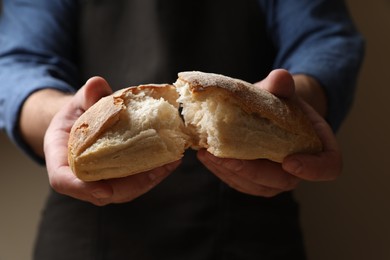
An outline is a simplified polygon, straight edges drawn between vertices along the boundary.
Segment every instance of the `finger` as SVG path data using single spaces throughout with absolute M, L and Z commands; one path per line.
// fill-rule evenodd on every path
M 181 160 L 174 162 L 150 171 L 137 174 L 122 178 L 115 179 L 111 179 L 104 181 L 112 187 L 113 193 L 111 197 L 100 200 L 100 202 L 105 204 L 112 203 L 121 203 L 130 201 L 144 194 L 149 191 L 156 186 L 173 172 L 179 165 L 181 162 Z
M 332 130 L 325 120 L 320 116 L 308 105 L 302 101 L 299 101 L 312 123 L 314 128 L 318 135 L 323 145 L 323 151 L 317 154 L 296 154 L 286 157 L 282 165 L 285 170 L 294 175 L 305 180 L 316 181 L 322 181 L 333 180 L 341 174 L 342 170 L 342 155 L 336 138 Z
M 200 159 L 207 164 L 211 164 L 216 166 L 228 175 L 233 175 L 251 182 L 272 188 L 284 190 L 291 189 L 295 187 L 300 180 L 284 171 L 279 163 L 272 162 L 268 160 L 246 160 L 228 159 L 220 158 L 216 157 L 209 153 L 203 150 L 199 152 Z
M 240 177 L 234 174 L 233 172 L 222 169 L 216 165 L 212 164 L 207 164 L 206 167 L 218 177 L 222 181 L 232 188 L 243 193 L 250 195 L 256 196 L 271 197 L 276 195 L 283 191 L 272 188 L 256 183 L 250 181 Z
M 245 160 L 227 159 L 218 158 L 205 151 L 200 151 L 198 154 L 199 159 L 214 173 L 220 178 L 231 186 L 242 191 L 243 190 L 253 195 L 272 196 L 283 191 L 294 189 L 299 182 L 299 179 L 285 172 L 279 164 L 266 160 L 253 160 L 249 161 Z
M 103 206 L 112 203 L 123 203 L 133 200 L 149 191 L 170 175 L 170 173 L 181 163 L 178 161 L 150 171 L 122 178 L 112 179 L 90 182 L 85 182 L 77 178 L 71 171 L 69 167 L 60 167 L 55 172 L 51 172 L 50 183 L 54 190 L 59 193 L 67 195 L 80 200 L 86 201 L 98 206 Z
M 58 119 L 59 123 L 51 124 L 45 136 L 44 148 L 45 152 L 46 164 L 50 185 L 56 191 L 63 194 L 99 205 L 101 205 L 99 199 L 112 196 L 112 188 L 108 185 L 102 182 L 86 183 L 78 179 L 71 170 L 68 164 L 67 143 L 69 134 L 66 126 L 60 127 L 59 124 L 64 122 Z M 58 128 L 53 129 L 56 124 Z
M 294 96 L 295 92 L 295 87 L 294 80 L 292 76 L 287 70 L 281 69 L 278 69 L 271 71 L 269 75 L 263 80 L 254 84 L 257 86 L 262 89 L 266 90 L 271 93 L 279 97 L 284 98 L 290 98 Z
M 79 105 L 84 112 L 86 110 L 94 104 L 100 99 L 105 96 L 112 94 L 112 90 L 108 83 L 104 78 L 95 76 L 89 79 L 85 84 L 77 93 L 75 97 L 75 103 Z
M 64 106 L 57 114 L 52 120 L 51 125 L 55 125 L 59 131 L 64 131 L 69 133 L 71 128 L 73 124 L 78 118 L 86 110 L 100 99 L 112 93 L 112 90 L 107 82 L 103 78 L 99 77 L 93 77 L 87 81 L 85 85 L 76 93 L 69 103 Z
M 103 181 L 91 182 L 85 182 L 77 178 L 71 171 L 69 167 L 64 166 L 58 168 L 54 171 L 50 171 L 49 174 L 50 174 L 49 179 L 51 187 L 57 192 L 77 199 L 92 203 L 98 206 L 102 206 L 107 204 L 106 201 L 113 196 L 113 191 L 111 186 Z
M 74 122 L 82 112 L 95 102 L 102 96 L 109 94 L 111 90 L 105 80 L 98 77 L 94 77 L 88 81 L 83 88 L 78 91 L 68 104 L 55 115 L 49 127 L 46 132 L 44 139 L 44 147 L 46 163 L 50 183 L 54 190 L 60 193 L 91 202 L 95 204 L 100 204 L 96 200 L 102 197 L 108 197 L 112 195 L 112 190 L 110 186 L 102 182 L 90 183 L 85 183 L 76 178 L 68 166 L 68 157 L 67 150 L 69 134 L 71 128 Z

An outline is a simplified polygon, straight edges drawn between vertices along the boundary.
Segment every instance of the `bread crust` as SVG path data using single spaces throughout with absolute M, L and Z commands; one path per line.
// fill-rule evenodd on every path
M 120 96 L 110 95 L 101 99 L 94 105 L 94 109 L 91 109 L 81 115 L 71 129 L 68 144 L 68 157 L 70 166 L 75 173 L 75 161 L 79 155 L 95 142 L 99 135 L 115 124 L 119 119 L 120 112 L 125 108 L 124 101 Z
M 182 151 L 166 153 L 166 143 L 164 143 L 154 129 L 140 129 L 143 131 L 131 138 L 144 145 L 142 147 L 134 142 L 128 142 L 134 149 L 144 153 L 143 157 L 137 155 L 126 159 L 124 154 L 121 159 L 115 158 L 110 154 L 109 147 L 104 147 L 107 158 L 100 154 L 88 155 L 82 154 L 91 146 L 105 133 L 121 122 L 121 117 L 126 113 L 128 100 L 141 93 L 157 100 L 161 98 L 165 100 L 177 109 L 179 106 L 176 100 L 178 95 L 173 85 L 167 84 L 150 84 L 125 88 L 118 91 L 108 96 L 102 98 L 80 116 L 71 129 L 68 144 L 68 158 L 69 164 L 73 172 L 81 179 L 85 181 L 92 181 L 102 179 L 122 177 L 134 174 L 154 168 L 181 158 L 185 148 L 187 148 L 188 144 L 183 145 Z M 149 160 L 144 147 L 148 147 L 154 150 L 151 154 L 158 158 Z M 126 151 L 131 149 L 124 147 L 118 153 L 126 153 Z M 156 152 L 165 153 L 157 155 Z M 127 118 L 127 120 L 133 120 L 133 118 Z M 130 163 L 133 163 L 131 167 L 128 167 Z M 106 159 L 108 162 L 102 162 Z
M 179 72 L 178 74 L 179 80 L 183 81 L 189 84 L 189 87 L 195 99 L 196 98 L 206 94 L 204 92 L 214 88 L 225 89 L 228 93 L 247 114 L 256 114 L 262 118 L 266 118 L 287 131 L 300 134 L 313 131 L 311 124 L 297 104 L 296 100 L 284 99 L 279 98 L 267 91 L 254 86 L 254 85 L 239 79 L 233 78 L 218 74 L 195 71 Z

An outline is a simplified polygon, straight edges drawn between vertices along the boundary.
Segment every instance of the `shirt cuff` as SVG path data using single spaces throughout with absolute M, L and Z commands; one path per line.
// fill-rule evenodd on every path
M 295 59 L 300 61 L 293 64 L 295 65 L 285 68 L 292 74 L 304 74 L 315 78 L 324 89 L 327 99 L 327 113 L 325 118 L 334 131 L 337 132 L 349 111 L 354 98 L 356 82 L 356 76 L 361 62 L 359 58 L 355 60 L 351 59 L 347 59 L 343 60 L 336 57 L 330 60 L 331 55 L 320 56 L 317 54 L 310 55 L 309 50 L 305 54 L 299 57 L 295 57 Z M 347 62 L 349 65 L 345 66 Z
M 10 139 L 24 152 L 31 158 L 35 161 L 42 165 L 45 163 L 43 158 L 37 155 L 31 148 L 23 139 L 19 130 L 19 120 L 22 106 L 27 98 L 33 93 L 39 90 L 48 88 L 55 89 L 60 91 L 69 93 L 74 92 L 74 88 L 73 88 L 65 82 L 57 79 L 48 77 L 48 78 L 30 81 L 20 81 L 17 83 L 19 87 L 13 89 L 13 93 L 9 95 L 10 99 L 7 103 L 5 114 L 5 129 Z

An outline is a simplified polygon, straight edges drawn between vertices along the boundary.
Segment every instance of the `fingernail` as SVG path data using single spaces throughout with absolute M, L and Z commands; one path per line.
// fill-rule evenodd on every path
M 284 165 L 285 170 L 291 173 L 298 174 L 301 170 L 303 166 L 301 161 L 294 159 L 293 159 L 285 162 Z
M 225 162 L 221 165 L 227 169 L 235 171 L 239 171 L 243 168 L 244 162 L 242 160 L 234 159 L 227 159 L 229 160 L 225 160 Z
M 111 193 L 103 190 L 96 190 L 92 192 L 92 194 L 95 198 L 100 199 L 106 199 L 110 197 L 111 197 Z
M 151 181 L 153 181 L 157 179 L 158 177 L 159 176 L 154 173 L 149 173 L 148 176 Z

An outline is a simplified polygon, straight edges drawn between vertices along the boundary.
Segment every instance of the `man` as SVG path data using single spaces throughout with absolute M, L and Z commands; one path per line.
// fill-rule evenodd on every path
M 29 154 L 41 162 L 44 157 L 52 190 L 43 216 L 35 252 L 35 259 L 170 259 L 305 259 L 297 208 L 291 192 L 302 180 L 316 181 L 331 180 L 341 174 L 341 154 L 331 128 L 335 131 L 342 121 L 352 100 L 355 81 L 362 57 L 362 40 L 353 25 L 342 1 L 308 0 L 292 1 L 221 1 L 137 0 L 131 1 L 5 0 L 0 25 L 0 79 L 2 83 L 0 98 L 0 127 L 5 128 L 11 138 Z M 70 171 L 67 161 L 67 141 L 70 128 L 83 111 L 114 89 L 145 83 L 173 83 L 178 71 L 197 70 L 219 73 L 249 81 L 283 98 L 299 98 L 323 143 L 324 151 L 316 155 L 300 154 L 289 156 L 280 164 L 264 160 L 248 161 L 216 158 L 205 151 L 188 151 L 183 160 L 140 174 L 124 178 L 87 183 L 78 180 Z

